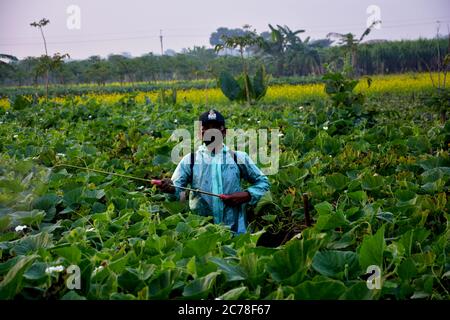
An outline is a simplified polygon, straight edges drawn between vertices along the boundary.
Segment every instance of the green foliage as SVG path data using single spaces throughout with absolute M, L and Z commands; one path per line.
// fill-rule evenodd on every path
M 171 105 L 175 105 L 177 101 L 177 91 L 175 87 L 168 92 L 167 93 L 165 89 L 160 89 L 158 92 L 158 103 L 163 106 L 167 104 Z
M 246 101 L 247 97 L 247 93 L 245 84 L 244 75 L 240 75 L 236 80 L 230 73 L 224 71 L 219 74 L 218 84 L 225 96 L 231 101 L 240 101 L 238 102 Z M 247 76 L 248 90 L 248 95 L 251 99 L 251 103 L 258 101 L 264 97 L 267 91 L 268 85 L 268 77 L 265 72 L 264 66 L 261 66 L 257 71 L 255 75 L 252 79 Z
M 30 99 L 25 96 L 21 95 L 17 95 L 10 99 L 11 108 L 14 110 L 22 110 L 31 106 L 32 106 L 32 101 L 31 103 Z
M 211 224 L 211 217 L 202 217 L 190 212 L 186 203 L 173 202 L 150 185 L 118 177 L 54 166 L 60 162 L 146 178 L 169 176 L 176 166 L 168 160 L 173 144 L 167 140 L 175 127 L 174 118 L 182 125 L 190 126 L 202 106 L 192 105 L 189 113 L 178 105 L 137 102 L 131 95 L 122 101 L 110 103 L 87 97 L 73 99 L 69 96 L 61 103 L 42 102 L 19 110 L 14 108 L 0 114 L 0 279 L 0 296 L 6 299 L 300 299 L 448 299 L 448 226 L 450 170 L 448 147 L 450 126 L 427 116 L 432 110 L 418 101 L 399 96 L 367 98 L 361 113 L 375 107 L 374 126 L 349 122 L 338 128 L 324 100 L 312 101 L 299 107 L 298 103 L 281 103 L 248 108 L 232 103 L 224 113 L 231 125 L 245 129 L 260 126 L 281 128 L 279 172 L 270 177 L 271 189 L 254 208 L 254 216 L 247 234 L 234 236 L 223 226 Z M 368 290 L 366 268 L 377 264 L 382 270 L 382 290 Z M 68 277 L 67 268 L 72 264 L 79 265 L 81 273 L 81 290 L 69 290 L 64 284 Z M 285 231 L 285 241 L 273 248 L 264 247 L 257 242 L 272 231 Z M 304 192 L 308 195 L 312 227 L 305 226 Z
M 342 108 L 347 109 L 351 111 L 353 115 L 360 113 L 361 108 L 364 103 L 365 99 L 364 95 L 361 93 L 355 93 L 354 90 L 359 81 L 351 78 L 347 78 L 344 73 L 340 72 L 328 72 L 322 77 L 325 82 L 325 91 L 329 96 L 332 102 L 333 107 L 338 108 Z M 370 87 L 371 80 L 367 80 Z

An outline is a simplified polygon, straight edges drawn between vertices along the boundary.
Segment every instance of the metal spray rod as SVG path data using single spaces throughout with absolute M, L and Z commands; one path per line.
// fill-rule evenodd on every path
M 73 165 L 65 164 L 58 164 L 53 167 L 62 166 L 69 167 L 90 171 L 105 174 L 117 176 L 125 178 L 137 180 L 142 181 L 149 182 L 153 185 L 161 185 L 163 181 L 155 179 L 150 179 L 152 180 L 122 174 L 111 172 L 95 169 Z M 224 194 L 217 194 L 205 191 L 198 189 L 196 189 L 185 187 L 171 185 L 174 187 L 189 191 L 196 192 L 204 194 L 211 196 L 219 197 L 220 199 L 225 200 L 229 198 L 229 196 Z

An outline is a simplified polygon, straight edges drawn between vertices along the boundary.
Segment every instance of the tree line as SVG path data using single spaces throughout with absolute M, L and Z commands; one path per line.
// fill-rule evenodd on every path
M 264 64 L 267 73 L 275 77 L 310 76 L 319 76 L 323 74 L 326 66 L 332 66 L 338 69 L 345 67 L 346 63 L 351 63 L 356 73 L 362 75 L 434 71 L 439 54 L 443 56 L 449 51 L 450 43 L 447 38 L 392 41 L 381 40 L 361 42 L 365 34 L 358 39 L 355 35 L 330 33 L 326 39 L 312 40 L 309 37 L 302 39 L 301 34 L 305 30 L 292 30 L 285 26 L 269 26 L 271 31 L 260 33 L 261 41 L 256 45 L 247 49 L 245 53 L 249 70 L 254 72 L 258 65 Z M 215 78 L 223 69 L 235 75 L 241 72 L 240 58 L 233 49 L 222 46 L 223 50 L 218 52 L 212 48 L 196 46 L 178 53 L 169 55 L 156 55 L 150 53 L 137 57 L 113 54 L 105 58 L 93 56 L 83 60 L 74 60 L 66 59 L 54 67 L 43 72 L 39 57 L 28 57 L 21 60 L 12 59 L 7 63 L 0 63 L 0 84 L 20 86 L 42 84 L 48 81 L 52 84 L 65 84 L 92 83 L 104 85 L 113 82 L 125 83 L 146 82 L 153 82 L 161 80 L 190 80 Z M 214 46 L 223 45 L 223 36 L 241 35 L 247 31 L 243 29 L 218 28 L 210 37 L 210 44 Z

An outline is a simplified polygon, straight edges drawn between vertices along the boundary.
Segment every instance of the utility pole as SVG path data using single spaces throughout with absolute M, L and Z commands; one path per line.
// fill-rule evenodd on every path
M 162 31 L 160 28 L 160 39 L 161 51 L 161 55 L 164 55 L 163 44 L 163 38 Z

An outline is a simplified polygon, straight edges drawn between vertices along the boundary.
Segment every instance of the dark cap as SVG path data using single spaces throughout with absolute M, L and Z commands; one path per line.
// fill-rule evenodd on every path
M 211 123 L 216 123 L 216 124 L 225 126 L 225 118 L 216 110 L 212 109 L 200 115 L 199 120 L 200 122 L 201 120 L 202 124 Z

